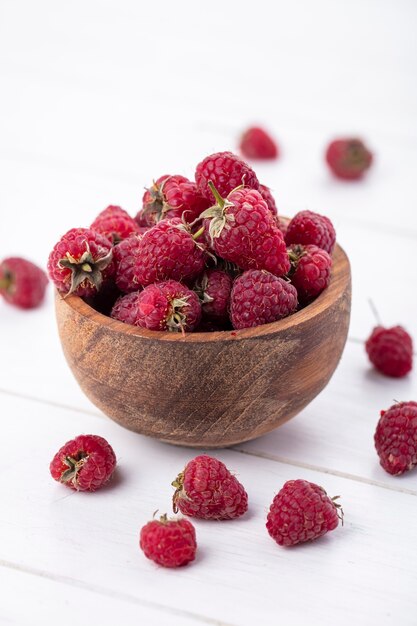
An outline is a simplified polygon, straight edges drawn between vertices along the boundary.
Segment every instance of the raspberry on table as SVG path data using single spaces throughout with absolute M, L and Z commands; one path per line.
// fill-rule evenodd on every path
M 72 293 L 81 297 L 94 295 L 99 289 L 104 279 L 110 278 L 114 273 L 113 253 L 112 244 L 108 238 L 90 229 L 80 228 L 73 228 L 64 235 L 53 248 L 48 260 L 48 272 L 52 281 L 60 292 L 68 295 Z
M 355 138 L 341 138 L 333 141 L 328 145 L 325 156 L 327 164 L 334 175 L 338 178 L 345 180 L 356 180 L 362 178 L 364 173 L 370 168 L 373 160 L 373 155 L 364 144 L 362 140 Z
M 240 150 L 245 158 L 262 160 L 275 159 L 279 156 L 279 152 L 278 145 L 267 131 L 259 127 L 249 127 L 243 134 L 240 140 Z
M 226 198 L 221 197 L 210 180 L 209 184 L 217 203 L 202 213 L 206 235 L 206 240 L 210 241 L 211 247 L 216 254 L 225 260 L 233 262 L 242 269 L 264 269 L 278 276 L 286 274 L 290 268 L 290 263 L 284 239 L 282 234 L 277 225 L 275 217 L 271 213 L 260 193 L 254 189 L 243 188 L 232 191 Z
M 195 183 L 190 181 L 185 177 L 178 175 L 171 176 L 165 175 L 154 181 L 151 187 L 145 191 L 143 198 L 143 207 L 136 217 L 137 222 L 142 226 L 152 226 L 164 219 L 168 219 L 176 217 L 183 218 L 189 223 L 193 222 L 200 214 L 204 210 L 209 206 L 209 201 L 200 194 Z
M 202 313 L 205 318 L 222 323 L 228 321 L 229 317 L 229 309 L 230 297 L 233 281 L 229 273 L 220 269 L 208 269 L 197 280 L 193 288 L 200 299 L 202 308 Z
M 201 306 L 198 296 L 184 285 L 172 280 L 146 286 L 141 292 L 130 293 L 118 299 L 111 312 L 111 317 L 125 323 L 156 331 L 191 332 L 199 324 L 201 316 Z
M 110 205 L 108 207 L 99 213 L 99 214 L 90 226 L 91 229 L 105 236 L 115 244 L 138 232 L 138 226 L 134 219 L 123 209 L 120 206 Z
M 269 209 L 274 216 L 277 216 L 277 212 L 278 214 L 276 203 L 270 188 L 264 185 L 260 184 L 259 188 L 259 192 L 266 203 Z
M 226 196 L 236 188 L 242 185 L 252 189 L 259 189 L 259 182 L 255 173 L 251 167 L 236 155 L 230 152 L 220 152 L 208 156 L 202 162 L 197 165 L 195 176 L 197 187 L 200 193 L 212 204 L 216 200 L 209 185 L 210 180 L 221 196 Z
M 205 269 L 206 254 L 204 245 L 198 241 L 201 231 L 193 234 L 188 226 L 179 218 L 162 220 L 143 235 L 139 245 L 137 259 L 134 272 L 136 283 L 143 286 L 170 279 L 178 281 L 192 281 Z
M 379 420 L 374 437 L 375 446 L 379 457 L 381 466 L 389 473 L 393 475 L 400 475 L 414 468 L 417 464 L 417 402 L 411 401 L 407 402 L 400 402 L 393 405 L 386 411 L 381 411 Z
M 141 529 L 139 545 L 147 558 L 162 566 L 171 568 L 185 565 L 194 560 L 195 558 L 197 546 L 195 529 L 191 522 L 185 519 L 168 519 L 166 515 L 162 515 L 159 520 L 153 520 L 149 522 Z
M 287 245 L 296 244 L 302 244 L 306 245 L 310 244 L 315 245 L 331 254 L 335 244 L 336 238 L 336 234 L 332 223 L 328 217 L 306 210 L 296 214 L 288 224 L 285 239 Z
M 311 482 L 299 479 L 287 481 L 279 492 L 274 498 L 267 517 L 266 527 L 271 537 L 281 546 L 292 546 L 319 538 L 326 533 L 335 529 L 338 525 L 340 519 L 344 520 L 341 506 L 335 503 L 336 497 L 332 499 L 327 495 L 323 488 Z
M 366 342 L 365 346 L 369 359 L 376 369 L 387 376 L 394 377 L 403 377 L 411 371 L 413 364 L 413 345 L 412 338 L 402 326 L 396 326 L 389 328 L 385 328 L 381 326 L 376 326 Z
M 135 271 L 135 267 L 139 256 L 141 235 L 137 234 L 130 236 L 113 247 L 113 255 L 115 267 L 115 273 L 114 277 L 116 285 L 122 292 L 127 293 L 138 290 L 142 287 L 136 282 Z
M 308 302 L 320 294 L 328 285 L 330 281 L 332 262 L 330 255 L 324 250 L 314 245 L 304 245 L 296 244 L 289 247 L 289 257 L 292 264 L 292 268 L 289 275 L 291 282 L 297 290 L 299 301 L 304 303 Z
M 200 455 L 187 463 L 184 470 L 180 473 L 172 484 L 176 490 L 173 497 L 173 506 L 174 512 L 180 511 L 185 515 L 197 518 L 211 520 L 230 520 L 242 516 L 248 509 L 248 496 L 243 486 L 221 461 L 207 455 Z
M 44 271 L 39 267 L 33 263 L 21 257 L 10 257 L 3 260 L 0 264 L 0 295 L 10 304 L 23 309 L 30 309 L 38 307 L 44 300 L 48 280 Z
M 101 436 L 91 435 L 80 435 L 66 443 L 55 455 L 50 465 L 50 471 L 53 478 L 76 491 L 95 491 L 107 483 L 111 477 L 116 467 L 116 456 L 110 444 Z
M 291 314 L 297 309 L 298 301 L 296 288 L 291 284 L 283 279 L 275 276 L 269 272 L 257 270 L 248 270 L 235 279 L 231 294 L 231 302 L 230 306 L 231 320 L 234 328 L 239 329 L 258 326 L 264 324 L 274 322 Z

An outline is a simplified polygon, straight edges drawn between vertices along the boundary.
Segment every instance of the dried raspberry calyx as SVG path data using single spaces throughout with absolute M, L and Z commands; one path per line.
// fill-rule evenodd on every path
M 184 330 L 187 323 L 187 319 L 186 315 L 183 311 L 184 308 L 189 306 L 188 302 L 189 296 L 184 296 L 181 298 L 174 298 L 171 302 L 170 310 L 167 316 L 166 321 L 166 325 L 169 331 L 180 332 L 184 333 Z
M 67 253 L 65 258 L 59 260 L 59 267 L 66 268 L 72 272 L 70 289 L 66 295 L 73 293 L 84 281 L 89 281 L 98 291 L 103 281 L 102 271 L 111 263 L 113 256 L 112 248 L 104 257 L 94 260 L 87 242 L 86 243 L 86 249 L 82 256 L 78 259 L 74 258 L 70 253 Z
M 300 244 L 296 244 L 288 248 L 288 255 L 293 269 L 297 269 L 296 268 L 300 259 L 307 254 L 304 246 Z
M 339 519 L 341 521 L 342 527 L 344 524 L 344 512 L 342 506 L 339 502 L 335 502 L 342 496 L 338 495 L 332 497 L 331 500 L 336 508 L 337 510 L 337 515 Z M 326 491 L 322 488 L 323 492 L 327 495 Z
M 227 221 L 235 221 L 235 216 L 227 212 L 228 207 L 234 206 L 232 202 L 226 198 L 222 198 L 211 180 L 208 181 L 208 185 L 217 203 L 204 211 L 200 216 L 201 219 L 210 218 L 209 234 L 211 241 L 221 235 L 223 228 L 231 228 Z M 243 186 L 239 186 L 230 193 L 232 193 Z
M 164 192 L 164 186 L 171 177 L 168 176 L 159 183 L 154 180 L 152 186 L 149 188 L 145 188 L 150 197 L 150 201 L 146 202 L 143 208 L 143 216 L 154 215 L 155 223 L 160 222 L 171 208 L 165 199 Z
M 76 488 L 78 474 L 82 467 L 84 466 L 88 459 L 88 454 L 80 450 L 76 457 L 67 456 L 63 459 L 64 464 L 68 466 L 68 469 L 63 472 L 60 478 L 60 482 L 66 483 L 71 482 Z
M 179 512 L 178 501 L 179 498 L 188 498 L 184 490 L 183 484 L 184 480 L 184 471 L 180 472 L 176 478 L 171 484 L 175 489 L 172 500 L 173 502 L 173 510 L 175 514 Z
M 194 286 L 194 290 L 198 296 L 200 300 L 201 304 L 206 304 L 211 302 L 215 299 L 207 293 L 208 282 L 208 277 L 205 272 L 204 275 L 198 280 L 196 282 Z

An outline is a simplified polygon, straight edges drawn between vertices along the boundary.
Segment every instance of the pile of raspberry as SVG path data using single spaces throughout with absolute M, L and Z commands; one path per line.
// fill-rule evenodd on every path
M 307 305 L 329 285 L 336 234 L 331 221 L 326 217 L 310 211 L 301 211 L 289 223 L 278 217 L 276 205 L 270 189 L 261 184 L 252 168 L 237 156 L 228 151 L 207 156 L 196 168 L 195 183 L 180 175 L 166 175 L 156 179 L 143 196 L 142 207 L 134 219 L 119 206 L 109 206 L 97 216 L 89 228 L 75 228 L 66 233 L 56 245 L 49 256 L 48 271 L 58 290 L 64 295 L 73 294 L 83 297 L 99 310 L 122 322 L 156 331 L 190 332 L 195 331 L 218 331 L 254 327 L 279 320 Z

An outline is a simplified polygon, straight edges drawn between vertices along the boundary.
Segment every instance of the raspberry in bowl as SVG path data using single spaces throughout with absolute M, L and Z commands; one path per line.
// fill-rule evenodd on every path
M 350 317 L 351 283 L 349 260 L 337 242 L 326 217 L 311 213 L 298 215 L 284 240 L 282 225 L 287 221 L 280 215 L 278 221 L 259 191 L 259 181 L 251 168 L 226 152 L 208 157 L 197 168 L 196 185 L 203 198 L 212 198 L 195 223 L 185 223 L 184 216 L 166 217 L 139 233 L 132 242 L 108 243 L 89 229 L 78 229 L 65 236 L 71 249 L 61 266 L 58 257 L 65 252 L 62 242 L 56 245 L 50 272 L 57 280 L 56 309 L 59 333 L 66 359 L 82 390 L 99 409 L 126 428 L 170 443 L 192 447 L 217 448 L 240 443 L 264 435 L 299 413 L 326 386 L 337 366 L 346 341 Z

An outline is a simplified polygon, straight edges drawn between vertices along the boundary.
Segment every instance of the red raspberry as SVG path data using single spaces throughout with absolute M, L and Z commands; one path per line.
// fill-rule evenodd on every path
M 121 207 L 110 205 L 99 214 L 90 226 L 91 229 L 105 236 L 116 244 L 125 239 L 134 233 L 138 232 L 138 226 L 134 219 L 123 209 Z
M 191 522 L 185 519 L 168 519 L 166 515 L 162 515 L 159 520 L 153 520 L 149 522 L 141 529 L 140 536 L 140 546 L 146 557 L 158 564 L 165 567 L 176 567 L 184 565 L 194 560 L 197 547 L 195 529 Z
M 204 270 L 206 257 L 203 245 L 195 242 L 200 233 L 193 235 L 188 227 L 178 217 L 168 220 L 163 220 L 146 232 L 141 239 L 135 273 L 137 283 L 144 286 L 169 279 L 178 280 L 193 280 Z
M 142 226 L 152 226 L 165 218 L 184 217 L 186 221 L 190 223 L 196 219 L 209 206 L 209 202 L 198 192 L 196 184 L 190 181 L 186 178 L 178 175 L 170 176 L 165 175 L 159 178 L 150 188 L 146 190 L 143 199 L 143 207 L 136 217 L 137 222 Z
M 83 228 L 74 228 L 67 232 L 54 247 L 48 258 L 48 271 L 51 278 L 58 290 L 66 294 L 73 293 L 81 297 L 94 295 L 99 289 L 104 279 L 112 276 L 114 272 L 112 244 L 106 237 L 92 230 Z
M 190 461 L 172 484 L 176 489 L 173 498 L 174 513 L 180 510 L 184 515 L 203 519 L 218 520 L 234 519 L 244 514 L 248 507 L 248 496 L 243 486 L 221 461 L 207 455 L 200 455 Z
M 213 202 L 213 196 L 212 191 L 209 185 L 209 180 L 213 183 L 221 196 L 226 196 L 237 187 L 243 185 L 254 190 L 259 188 L 259 182 L 255 173 L 250 166 L 243 161 L 236 155 L 230 152 L 221 152 L 210 155 L 197 165 L 195 176 L 197 187 L 200 193 L 211 203 Z
M 396 377 L 403 377 L 412 369 L 413 361 L 413 349 L 412 338 L 401 326 L 397 326 L 390 328 L 385 328 L 381 326 L 376 326 L 372 332 L 365 345 L 369 359 L 376 369 L 387 376 Z
M 43 270 L 33 263 L 25 259 L 18 257 L 10 257 L 3 260 L 0 264 L 0 293 L 8 303 L 23 309 L 30 309 L 38 306 L 43 302 L 48 281 L 46 274 Z
M 265 269 L 278 276 L 285 274 L 290 270 L 290 263 L 283 236 L 265 202 L 258 191 L 245 188 L 233 191 L 225 200 L 220 196 L 211 182 L 209 184 L 217 200 L 217 204 L 203 212 L 201 217 L 206 218 L 204 225 L 213 249 L 217 255 L 228 261 L 235 262 L 241 269 Z
M 242 136 L 240 142 L 240 150 L 244 157 L 251 159 L 276 159 L 279 155 L 278 146 L 271 136 L 263 129 L 258 127 L 250 127 Z
M 95 491 L 108 482 L 114 471 L 116 464 L 116 457 L 112 448 L 104 438 L 96 435 L 81 435 L 67 442 L 55 455 L 50 465 L 50 472 L 54 479 L 77 491 Z
M 327 148 L 326 153 L 326 160 L 331 170 L 336 177 L 346 180 L 356 180 L 361 178 L 366 170 L 371 166 L 373 158 L 372 154 L 360 139 L 352 138 L 344 138 L 332 141 Z
M 201 316 L 201 306 L 197 295 L 185 286 L 173 280 L 146 286 L 142 292 L 135 292 L 122 297 L 117 300 L 111 312 L 111 317 L 126 323 L 156 331 L 166 330 L 171 331 L 192 331 L 199 323 Z
M 291 282 L 297 290 L 299 302 L 307 302 L 319 295 L 329 285 L 332 263 L 332 259 L 328 253 L 314 245 L 301 245 L 297 244 L 289 247 L 289 256 L 293 267 L 290 276 Z
M 122 292 L 127 293 L 140 289 L 140 285 L 135 281 L 135 268 L 139 254 L 140 247 L 141 235 L 133 235 L 117 244 L 113 249 L 113 254 L 115 265 L 115 281 L 117 286 Z
M 224 322 L 228 320 L 229 316 L 228 312 L 229 308 L 230 296 L 233 280 L 231 276 L 226 271 L 215 269 L 208 269 L 197 281 L 194 286 L 194 290 L 199 297 L 202 305 L 202 310 L 203 316 L 209 319 Z
M 283 235 L 284 239 L 286 236 L 289 222 L 288 221 L 277 216 L 276 222 L 279 229 Z
M 329 498 L 323 488 L 306 480 L 291 480 L 286 482 L 280 491 L 274 498 L 268 514 L 266 526 L 270 535 L 279 545 L 290 546 L 316 539 L 329 531 L 333 530 L 338 526 L 339 518 L 343 520 L 341 507 L 334 502 L 335 498 Z
M 386 411 L 381 411 L 379 420 L 374 437 L 375 446 L 380 459 L 381 466 L 389 473 L 393 475 L 399 475 L 414 468 L 417 464 L 417 402 L 411 401 L 394 404 Z
M 264 185 L 260 185 L 259 188 L 259 192 L 266 203 L 269 209 L 273 215 L 277 215 L 277 209 L 276 205 L 275 200 L 271 192 L 270 188 Z
M 245 272 L 235 280 L 232 288 L 230 309 L 231 313 L 231 320 L 234 328 L 239 329 L 258 326 L 276 321 L 289 315 L 297 309 L 297 292 L 294 286 L 282 279 L 275 276 L 269 272 L 257 270 L 250 270 Z
M 335 244 L 336 238 L 336 234 L 334 228 L 330 219 L 326 217 L 311 211 L 306 210 L 297 213 L 289 223 L 287 229 L 285 240 L 287 245 L 294 244 L 313 244 L 331 254 Z

